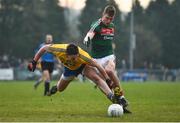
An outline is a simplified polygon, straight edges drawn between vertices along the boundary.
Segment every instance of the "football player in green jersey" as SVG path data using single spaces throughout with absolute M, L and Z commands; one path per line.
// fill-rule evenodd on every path
M 121 101 L 120 100 L 122 106 L 123 104 L 124 112 L 127 113 L 132 113 L 126 109 L 128 103 L 124 96 L 122 86 L 120 85 L 120 81 L 117 76 L 115 72 L 115 55 L 113 54 L 113 50 L 112 43 L 114 36 L 114 25 L 112 22 L 115 16 L 116 10 L 114 6 L 110 5 L 109 5 L 107 6 L 106 6 L 103 12 L 102 17 L 92 24 L 90 29 L 86 35 L 83 42 L 88 48 L 91 43 L 91 54 L 94 59 L 100 64 L 104 67 L 106 72 L 112 81 L 111 83 L 107 83 L 111 89 L 113 89 L 115 95 L 120 97 Z

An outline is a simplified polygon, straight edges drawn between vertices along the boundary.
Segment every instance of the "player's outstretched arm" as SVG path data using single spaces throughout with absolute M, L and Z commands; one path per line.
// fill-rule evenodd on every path
M 39 50 L 35 55 L 32 61 L 28 63 L 28 70 L 34 72 L 36 68 L 37 62 L 40 58 L 47 50 L 49 46 L 50 45 L 46 45 L 41 48 Z
M 85 37 L 83 42 L 85 46 L 86 45 L 88 48 L 89 46 L 91 41 L 95 34 L 95 32 L 89 31 L 86 35 L 86 37 Z
M 34 61 L 38 61 L 42 55 L 46 52 L 50 45 L 44 45 L 43 47 L 39 49 L 39 50 L 35 55 L 33 59 Z

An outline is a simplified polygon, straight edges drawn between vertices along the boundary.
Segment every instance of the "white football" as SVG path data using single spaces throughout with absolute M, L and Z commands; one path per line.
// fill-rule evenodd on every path
M 123 115 L 123 107 L 121 105 L 117 104 L 111 104 L 108 108 L 108 116 L 113 117 L 118 117 Z

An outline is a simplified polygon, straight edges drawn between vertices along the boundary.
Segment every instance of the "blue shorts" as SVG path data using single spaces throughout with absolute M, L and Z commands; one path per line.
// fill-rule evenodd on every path
M 64 74 L 63 72 L 64 77 L 78 76 L 81 72 L 82 73 L 83 70 L 85 66 L 85 64 L 81 65 L 78 69 L 75 70 L 71 70 L 66 67 L 64 67 Z

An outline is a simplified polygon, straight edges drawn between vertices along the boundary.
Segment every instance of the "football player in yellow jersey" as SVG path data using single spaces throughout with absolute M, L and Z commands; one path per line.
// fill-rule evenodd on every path
M 64 66 L 64 72 L 61 77 L 56 86 L 53 86 L 50 91 L 50 93 L 49 95 L 55 94 L 57 91 L 61 92 L 65 90 L 68 85 L 78 74 L 82 73 L 88 78 L 94 82 L 102 91 L 113 103 L 117 103 L 119 104 L 120 99 L 115 96 L 114 95 L 111 90 L 108 86 L 107 83 L 110 83 L 111 80 L 110 80 L 103 67 L 96 62 L 90 55 L 79 47 L 73 44 L 52 44 L 50 45 L 46 45 L 41 48 L 35 55 L 33 59 L 28 65 L 28 69 L 33 72 L 36 68 L 37 60 L 38 62 L 39 59 L 45 52 L 49 52 L 56 56 L 62 63 Z M 94 67 L 97 68 L 102 75 L 104 79 L 103 79 L 97 74 L 95 69 L 94 68 Z

